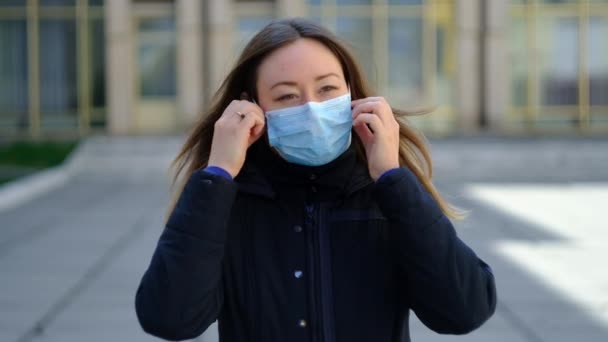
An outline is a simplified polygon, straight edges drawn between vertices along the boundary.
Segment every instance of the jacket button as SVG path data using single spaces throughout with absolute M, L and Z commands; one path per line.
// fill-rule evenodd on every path
M 310 174 L 309 178 L 312 182 L 313 181 L 317 179 L 317 175 L 315 174 Z
M 317 193 L 318 189 L 317 191 L 317 187 L 313 186 L 312 185 L 311 190 L 313 193 Z
M 303 328 L 307 327 L 307 323 L 306 320 L 299 320 L 298 323 L 299 327 Z
M 293 228 L 296 233 L 298 233 L 302 232 L 303 229 L 302 226 L 299 225 L 295 225 Z
M 296 270 L 295 272 L 294 270 L 294 274 L 295 278 L 299 279 L 302 278 L 303 274 L 304 273 L 300 270 Z

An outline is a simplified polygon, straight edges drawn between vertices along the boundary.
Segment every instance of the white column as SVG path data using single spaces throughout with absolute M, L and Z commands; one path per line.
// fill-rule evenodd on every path
M 178 124 L 179 126 L 186 127 L 194 122 L 202 110 L 204 96 L 203 73 L 203 68 L 204 64 L 203 55 L 202 13 L 203 15 L 202 2 L 199 0 L 177 0 L 176 5 L 177 27 L 177 92 Z
M 459 127 L 461 131 L 466 133 L 475 132 L 478 128 L 479 116 L 481 111 L 480 104 L 480 61 L 480 53 L 479 44 L 480 34 L 479 1 L 487 1 L 485 0 L 456 0 L 456 21 L 457 31 L 456 35 L 457 57 L 457 74 L 455 94 L 457 111 L 459 115 Z
M 236 58 L 234 46 L 234 32 L 235 12 L 233 6 L 233 0 L 208 0 L 207 5 L 207 12 L 208 43 L 206 47 L 208 59 L 208 76 L 207 74 L 210 95 L 213 95 L 229 71 L 230 67 L 234 64 Z
M 109 134 L 128 134 L 132 128 L 133 104 L 134 85 L 133 78 L 133 42 L 131 8 L 131 0 L 115 0 L 107 1 L 104 7 L 106 46 L 106 66 L 107 128 Z
M 508 111 L 510 96 L 510 73 L 508 59 L 509 38 L 508 34 L 509 16 L 509 0 L 493 0 L 487 1 L 486 14 L 487 18 L 486 22 L 485 47 L 485 65 L 486 105 L 485 112 L 487 116 L 489 129 L 493 131 L 503 131 L 504 125 Z

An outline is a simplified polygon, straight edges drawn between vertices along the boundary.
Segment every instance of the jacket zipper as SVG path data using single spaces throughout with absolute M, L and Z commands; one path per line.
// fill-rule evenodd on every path
M 317 340 L 325 342 L 334 342 L 333 315 L 333 303 L 331 262 L 330 258 L 329 235 L 326 225 L 324 225 L 321 219 L 323 215 L 320 204 L 311 204 L 306 206 L 307 216 L 307 220 L 311 234 L 309 241 L 309 245 L 311 253 L 311 270 L 312 282 L 314 289 L 313 293 L 314 307 L 313 312 L 315 312 L 318 320 Z
M 309 232 L 307 240 L 308 244 L 308 256 L 310 284 L 311 308 L 311 323 L 313 322 L 318 323 L 318 328 L 316 324 L 311 325 L 314 330 L 312 332 L 313 342 L 321 342 L 320 327 L 322 324 L 322 319 L 321 314 L 318 310 L 320 305 L 318 291 L 318 281 L 317 283 L 318 275 L 317 250 L 315 241 L 318 233 L 316 227 L 314 206 L 311 204 L 307 204 L 305 208 L 306 212 L 305 219 L 305 224 L 308 232 Z

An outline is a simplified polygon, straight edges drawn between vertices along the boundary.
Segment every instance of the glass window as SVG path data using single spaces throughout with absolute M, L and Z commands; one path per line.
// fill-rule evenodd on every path
M 28 108 L 27 43 L 26 24 L 24 20 L 0 21 L 0 61 L 0 102 L 0 126 L 19 127 L 26 127 L 28 120 Z
M 91 22 L 91 39 L 90 43 L 91 49 L 91 91 L 92 107 L 105 107 L 105 44 L 104 21 L 103 19 L 96 19 Z
M 364 70 L 368 79 L 373 80 L 375 76 L 374 70 L 375 70 L 373 58 L 372 41 L 372 23 L 370 18 L 346 17 L 338 17 L 336 25 L 336 34 L 346 41 L 353 49 L 358 61 Z
M 40 6 L 75 6 L 75 4 L 76 0 L 39 0 L 40 2 L 39 1 Z
M 0 2 L 0 7 L 23 6 L 27 5 L 26 4 L 26 0 L 3 0 L 1 1 Z
M 588 55 L 588 69 L 590 80 L 590 105 L 608 105 L 608 40 L 605 38 L 608 37 L 608 18 L 596 17 L 591 17 L 589 22 Z
M 95 127 L 104 127 L 106 123 L 105 111 L 106 103 L 106 94 L 105 89 L 106 85 L 105 70 L 105 44 L 104 19 L 94 19 L 91 21 L 90 40 L 90 46 L 91 50 L 90 61 L 90 68 L 91 72 L 90 81 L 91 115 L 91 125 Z
M 40 99 L 41 119 L 43 126 L 63 126 L 76 124 L 78 108 L 77 75 L 76 30 L 75 20 L 40 20 L 40 46 L 39 51 L 40 73 Z
M 548 17 L 542 19 L 538 25 L 539 33 L 539 41 L 547 43 L 546 48 L 541 50 L 540 64 L 541 98 L 541 104 L 550 106 L 561 105 L 576 105 L 578 102 L 578 68 L 579 64 L 578 33 L 578 23 L 577 18 L 559 17 L 556 18 Z
M 164 97 L 176 95 L 176 53 L 175 30 L 175 22 L 173 18 L 154 18 L 152 19 L 145 19 L 140 22 L 139 28 L 138 51 L 138 62 L 140 82 L 140 93 L 142 97 Z
M 140 21 L 139 25 L 139 29 L 141 33 L 159 32 L 173 32 L 175 29 L 175 20 L 172 18 L 151 18 L 149 19 L 145 19 Z
M 422 61 L 422 28 L 423 22 L 421 18 L 389 18 L 389 54 L 388 79 L 389 87 L 393 90 L 390 92 L 397 95 L 405 103 L 411 103 L 415 100 L 420 99 L 423 95 L 422 72 L 423 68 Z

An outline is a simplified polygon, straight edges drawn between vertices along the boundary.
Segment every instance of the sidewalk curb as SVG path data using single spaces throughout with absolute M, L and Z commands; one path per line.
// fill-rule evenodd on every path
M 66 184 L 75 176 L 82 174 L 94 175 L 97 177 L 105 175 L 118 176 L 133 181 L 144 178 L 149 174 L 154 175 L 161 174 L 163 178 L 168 179 L 167 169 L 176 153 L 181 142 L 181 137 L 120 137 L 102 135 L 83 138 L 74 149 L 61 164 L 20 178 L 0 186 L 0 213 L 13 209 L 56 189 Z
M 78 145 L 70 154 L 63 163 L 57 166 L 45 169 L 30 175 L 19 178 L 13 181 L 0 186 L 0 213 L 10 210 L 53 190 L 67 183 L 76 172 L 73 161 L 74 157 L 78 152 L 82 145 Z

